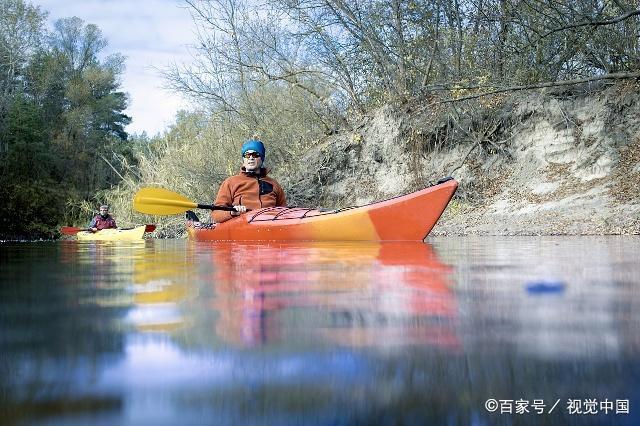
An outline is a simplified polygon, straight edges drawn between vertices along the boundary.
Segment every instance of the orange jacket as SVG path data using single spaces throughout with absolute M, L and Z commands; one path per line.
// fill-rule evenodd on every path
M 243 167 L 239 173 L 226 179 L 221 185 L 214 204 L 218 206 L 226 206 L 245 205 L 249 210 L 254 210 L 266 207 L 282 206 L 286 206 L 286 199 L 284 191 L 278 182 L 271 178 L 267 177 L 268 170 L 261 168 L 259 174 L 251 173 L 247 173 Z M 211 215 L 213 221 L 220 223 L 232 218 L 231 213 L 226 211 L 212 210 Z

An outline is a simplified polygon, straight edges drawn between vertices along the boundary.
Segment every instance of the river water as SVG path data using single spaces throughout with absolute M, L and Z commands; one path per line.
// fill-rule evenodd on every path
M 136 243 L 54 242 L 0 244 L 0 424 L 136 425 L 141 424 L 476 424 L 640 424 L 640 237 L 434 238 L 425 243 L 196 243 L 183 240 L 149 240 Z

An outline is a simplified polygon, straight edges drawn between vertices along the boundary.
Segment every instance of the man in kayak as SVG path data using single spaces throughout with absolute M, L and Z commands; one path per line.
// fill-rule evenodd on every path
M 117 228 L 116 222 L 114 218 L 109 214 L 109 205 L 100 205 L 100 213 L 93 218 L 89 226 L 89 230 L 92 232 L 96 232 L 99 230 L 113 228 Z
M 263 167 L 265 156 L 265 148 L 263 143 L 256 139 L 250 139 L 243 144 L 241 152 L 243 164 L 239 173 L 226 179 L 221 185 L 214 204 L 218 206 L 234 207 L 236 211 L 232 212 L 214 210 L 211 214 L 213 221 L 218 223 L 226 221 L 247 211 L 268 207 L 286 206 L 286 199 L 284 191 L 277 181 L 267 176 L 269 170 Z

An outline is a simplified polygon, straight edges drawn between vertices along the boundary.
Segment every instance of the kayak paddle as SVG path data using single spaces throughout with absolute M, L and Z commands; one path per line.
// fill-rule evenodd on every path
M 64 226 L 65 227 L 61 227 L 60 231 L 62 234 L 69 235 L 75 235 L 79 232 L 84 231 L 89 231 L 89 229 L 87 228 Z M 152 232 L 156 229 L 156 225 L 151 224 L 147 224 L 145 227 L 145 232 Z
M 237 211 L 232 207 L 199 204 L 192 201 L 182 195 L 163 188 L 156 188 L 146 187 L 140 189 L 135 195 L 133 202 L 133 206 L 136 211 L 147 214 L 160 215 L 169 215 L 180 214 L 194 208 L 214 210 L 233 211 Z

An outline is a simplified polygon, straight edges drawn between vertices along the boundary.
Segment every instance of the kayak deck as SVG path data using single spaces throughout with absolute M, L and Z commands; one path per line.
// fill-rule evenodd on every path
M 80 241 L 127 241 L 142 240 L 144 235 L 146 226 L 142 225 L 131 229 L 123 229 L 119 228 L 111 229 L 104 229 L 96 232 L 82 231 L 77 233 L 77 239 Z

